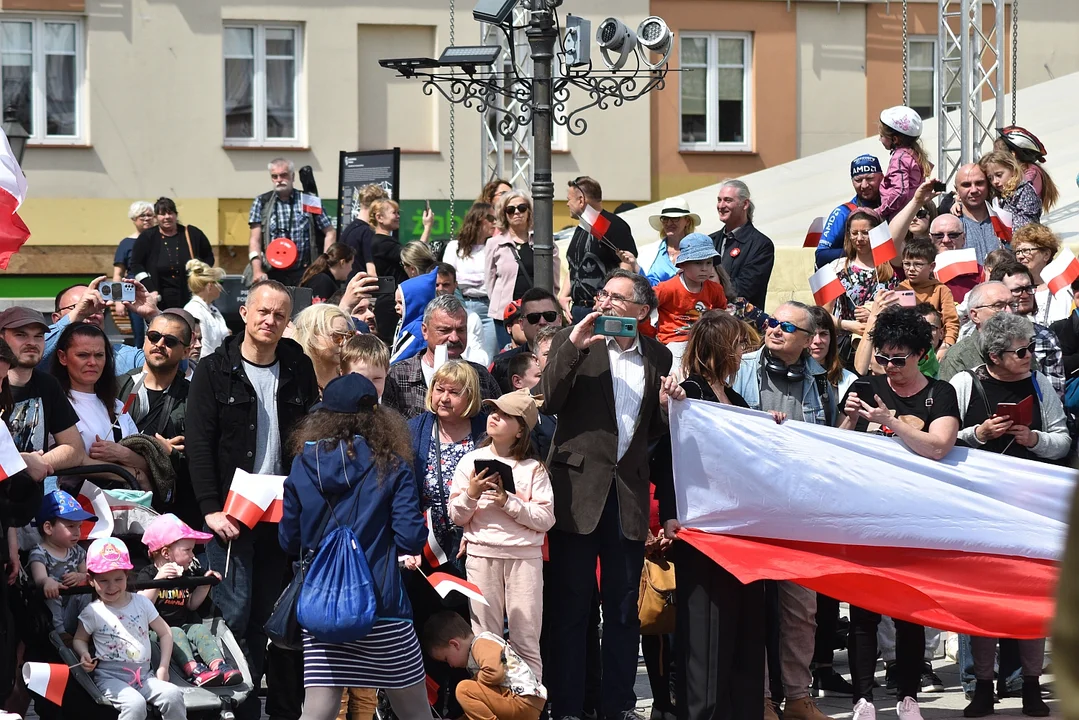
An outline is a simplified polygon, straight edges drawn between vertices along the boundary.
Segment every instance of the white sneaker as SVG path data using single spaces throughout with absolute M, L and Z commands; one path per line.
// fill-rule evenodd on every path
M 918 704 L 914 699 L 908 696 L 903 698 L 901 702 L 897 704 L 897 712 L 899 720 L 923 720 Z
M 876 716 L 875 707 L 872 703 L 863 698 L 858 701 L 854 707 L 852 720 L 875 720 Z

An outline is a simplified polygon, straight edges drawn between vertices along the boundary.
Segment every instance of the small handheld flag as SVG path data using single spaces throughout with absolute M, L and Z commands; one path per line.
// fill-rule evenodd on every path
M 869 234 L 873 257 L 874 266 L 879 266 L 888 263 L 898 255 L 890 231 L 888 223 L 883 222 L 870 230 Z
M 815 217 L 810 225 L 803 243 L 803 248 L 815 248 L 818 246 L 823 233 L 825 221 L 823 217 Z
M 812 275 L 809 279 L 810 288 L 814 296 L 814 300 L 818 306 L 824 306 L 841 296 L 845 293 L 845 289 L 831 265 L 825 265 Z

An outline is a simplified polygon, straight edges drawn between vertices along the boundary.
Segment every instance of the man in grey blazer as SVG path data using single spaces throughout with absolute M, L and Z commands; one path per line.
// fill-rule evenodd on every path
M 603 315 L 645 320 L 656 305 L 655 295 L 645 277 L 623 270 L 613 270 L 596 296 L 595 311 L 553 339 L 541 385 L 545 400 L 542 412 L 559 416 L 548 463 L 554 490 L 556 525 L 548 534 L 550 554 L 547 620 L 551 656 L 546 677 L 554 718 L 581 718 L 585 692 L 586 632 L 595 584 L 597 558 L 602 568 L 600 590 L 603 612 L 601 719 L 632 718 L 636 700 L 633 687 L 636 674 L 639 638 L 637 601 L 650 509 L 648 448 L 651 441 L 667 432 L 665 398 L 661 397 L 661 379 L 671 371 L 672 355 L 660 342 L 644 336 L 612 337 L 594 334 L 596 319 Z

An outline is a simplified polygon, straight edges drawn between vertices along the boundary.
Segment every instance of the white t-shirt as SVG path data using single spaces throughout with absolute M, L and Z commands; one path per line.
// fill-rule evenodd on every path
M 149 624 L 158 618 L 159 614 L 151 601 L 139 594 L 128 592 L 129 600 L 127 604 L 119 607 L 106 605 L 100 600 L 93 601 L 79 613 L 79 621 L 93 639 L 97 659 L 104 661 L 113 661 L 131 664 L 145 664 L 151 661 L 150 629 Z
M 464 297 L 487 298 L 487 290 L 484 284 L 485 280 L 485 243 L 478 243 L 472 250 L 471 254 L 464 259 L 457 255 L 458 243 L 455 239 L 447 243 L 442 260 L 456 269 L 458 286 Z
M 106 441 L 113 441 L 112 422 L 104 404 L 95 394 L 71 390 L 68 395 L 72 406 L 79 418 L 76 426 L 82 437 L 87 453 L 97 436 Z M 132 418 L 126 414 L 120 414 L 123 408 L 123 403 L 118 399 L 115 403 L 114 411 L 119 417 L 119 426 L 121 437 L 126 437 L 139 432 Z

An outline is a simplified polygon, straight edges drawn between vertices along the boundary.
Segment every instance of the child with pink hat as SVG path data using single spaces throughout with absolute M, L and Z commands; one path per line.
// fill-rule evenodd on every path
M 197 610 L 205 602 L 210 590 L 209 585 L 193 589 L 142 590 L 140 594 L 152 602 L 170 627 L 173 640 L 172 659 L 185 673 L 192 684 L 198 686 L 235 685 L 243 681 L 242 673 L 226 664 L 221 650 L 208 627 L 203 624 Z M 142 569 L 136 577 L 140 581 L 175 578 L 185 575 L 194 576 L 199 568 L 194 556 L 194 547 L 212 538 L 211 534 L 194 530 L 175 515 L 168 513 L 157 516 L 144 530 L 143 542 L 150 552 L 152 564 Z M 208 570 L 202 575 L 222 578 L 216 571 Z
M 72 645 L 84 669 L 89 672 L 105 697 L 119 707 L 119 720 L 136 720 L 145 717 L 148 704 L 158 709 L 164 720 L 186 720 L 186 710 L 181 689 L 169 683 L 169 660 L 172 650 L 172 636 L 168 625 L 147 598 L 127 591 L 128 572 L 133 568 L 127 546 L 120 540 L 110 537 L 96 539 L 87 550 L 86 570 L 97 598 L 79 613 L 79 621 Z M 151 674 L 151 629 L 158 634 L 161 656 L 159 666 Z M 97 657 L 91 655 L 89 643 L 92 639 Z

